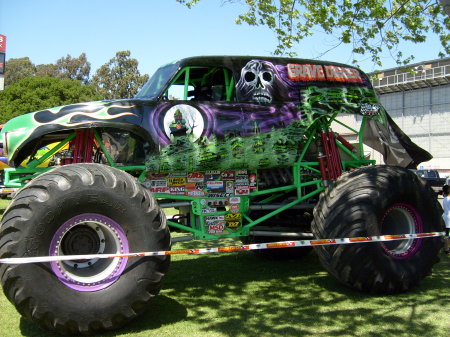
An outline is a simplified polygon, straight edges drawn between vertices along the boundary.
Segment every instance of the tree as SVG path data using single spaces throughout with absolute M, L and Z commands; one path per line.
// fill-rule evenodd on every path
M 73 58 L 69 55 L 68 55 L 57 60 L 56 65 L 59 71 L 59 78 L 68 78 L 74 80 L 78 80 L 85 84 L 87 84 L 89 80 L 91 65 L 87 60 L 86 54 L 82 53 L 78 58 Z
M 34 68 L 36 69 L 35 76 L 42 77 L 59 77 L 60 73 L 58 68 L 57 65 L 53 64 L 41 64 L 39 65 L 38 65 Z
M 99 93 L 106 99 L 119 98 L 128 98 L 133 97 L 148 79 L 148 75 L 141 76 L 138 67 L 138 62 L 135 58 L 130 58 L 130 51 L 119 51 L 109 62 L 101 66 L 93 77 L 92 82 L 96 86 Z
M 450 15 L 450 0 L 440 0 L 440 2 L 445 12 L 449 17 Z
M 398 49 L 399 44 L 404 41 L 419 43 L 425 42 L 427 33 L 438 34 L 443 50 L 439 52 L 439 56 L 450 55 L 450 18 L 444 11 L 443 4 L 448 0 L 424 0 L 298 0 L 222 0 L 228 3 L 245 2 L 248 10 L 236 19 L 237 24 L 243 23 L 266 26 L 274 32 L 279 42 L 274 53 L 280 55 L 287 54 L 291 56 L 296 55 L 294 46 L 306 37 L 313 35 L 316 31 L 320 31 L 335 38 L 335 42 L 330 49 L 324 52 L 320 56 L 340 45 L 350 45 L 355 64 L 362 55 L 369 54 L 375 64 L 382 66 L 380 52 L 387 50 L 398 64 L 407 64 L 413 59 L 414 55 L 403 55 L 402 51 Z M 201 0 L 176 0 L 190 8 Z
M 88 84 L 89 80 L 91 64 L 87 61 L 86 54 L 82 53 L 78 58 L 74 58 L 68 55 L 57 60 L 55 64 L 46 64 L 34 65 L 28 57 L 12 59 L 6 62 L 5 81 L 5 85 L 7 86 L 17 82 L 23 78 L 31 76 L 66 78 L 74 80 L 78 80 L 85 84 Z
M 73 103 L 98 100 L 102 98 L 96 91 L 94 87 L 89 85 L 84 85 L 77 81 L 69 79 L 62 79 L 47 77 L 35 77 L 34 76 L 24 78 L 17 82 L 10 85 L 4 90 L 0 92 L 0 125 L 12 118 L 25 113 Z
M 23 78 L 30 76 L 34 76 L 36 72 L 36 68 L 34 64 L 30 60 L 27 56 L 22 58 L 14 58 L 10 59 L 6 62 L 5 73 L 5 87 L 13 83 L 17 82 Z

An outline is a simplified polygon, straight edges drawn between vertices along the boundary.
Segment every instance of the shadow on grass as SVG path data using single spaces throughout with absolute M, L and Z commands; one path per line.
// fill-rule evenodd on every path
M 436 326 L 422 320 L 424 310 L 430 306 L 437 308 L 448 307 L 448 297 L 442 295 L 447 292 L 450 275 L 447 262 L 445 266 L 441 264 L 436 267 L 435 275 L 427 278 L 421 285 L 409 293 L 392 296 L 377 296 L 356 292 L 343 286 L 323 270 L 315 253 L 302 260 L 289 262 L 269 261 L 252 254 L 237 253 L 239 254 L 199 256 L 173 262 L 162 292 L 167 298 L 177 298 L 167 307 L 154 306 L 129 326 L 129 332 L 136 332 L 153 329 L 182 320 L 188 320 L 207 336 L 208 333 L 229 336 L 308 336 L 318 334 L 340 336 L 354 336 L 369 333 L 373 335 L 438 336 L 444 336 L 444 331 L 436 331 Z M 434 312 L 428 312 L 431 321 Z M 156 318 L 156 323 L 150 321 Z
M 164 336 L 157 330 L 172 331 L 167 335 L 196 336 L 197 332 L 204 336 L 212 335 L 219 336 L 310 336 L 315 335 L 330 336 L 392 335 L 401 336 L 445 336 L 444 332 L 431 323 L 436 308 L 448 308 L 448 298 L 444 295 L 447 291 L 450 278 L 449 258 L 437 265 L 434 274 L 423 281 L 421 285 L 408 293 L 391 296 L 377 296 L 360 293 L 347 289 L 324 271 L 314 253 L 301 260 L 286 262 L 265 260 L 253 253 L 231 253 L 212 255 L 180 256 L 174 258 L 160 295 L 155 298 L 144 313 L 120 330 L 104 334 L 101 336 L 134 336 Z M 21 331 L 24 336 L 57 336 L 39 330 L 34 324 L 21 319 Z

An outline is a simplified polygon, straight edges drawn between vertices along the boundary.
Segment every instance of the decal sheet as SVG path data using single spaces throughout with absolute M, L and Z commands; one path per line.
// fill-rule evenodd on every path
M 247 170 L 225 171 L 213 170 L 215 171 L 170 173 L 148 173 L 142 184 L 153 193 L 164 193 L 174 195 L 183 195 L 193 197 L 201 197 L 214 199 L 204 203 L 210 206 L 225 206 L 230 204 L 230 197 L 249 195 L 251 191 L 257 190 L 257 177 L 256 173 Z M 237 199 L 231 199 L 232 202 Z

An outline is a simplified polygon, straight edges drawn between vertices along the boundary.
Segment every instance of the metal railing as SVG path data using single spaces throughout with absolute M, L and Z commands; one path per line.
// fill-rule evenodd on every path
M 372 84 L 377 91 L 381 93 L 416 89 L 421 88 L 447 84 L 450 84 L 450 65 L 444 65 L 440 66 L 434 67 L 428 69 L 424 66 L 419 66 L 415 67 L 409 71 L 405 71 L 390 75 L 384 76 L 380 76 L 372 80 Z

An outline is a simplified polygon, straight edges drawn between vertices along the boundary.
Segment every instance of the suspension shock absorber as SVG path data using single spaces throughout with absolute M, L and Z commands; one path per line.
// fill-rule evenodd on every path
M 317 142 L 318 150 L 318 157 L 317 157 L 319 165 L 319 168 L 321 172 L 322 181 L 322 185 L 325 187 L 329 185 L 330 176 L 329 167 L 329 152 L 328 145 L 326 139 L 326 135 L 322 129 L 320 132 L 320 137 L 319 137 Z
M 70 143 L 69 149 L 73 150 L 73 160 L 72 158 L 71 163 L 75 163 L 88 162 L 92 162 L 93 156 L 94 136 L 92 130 L 76 130 L 76 135 L 74 139 Z
M 327 131 L 323 129 L 322 131 L 321 129 L 321 135 L 322 145 L 324 150 L 325 160 L 327 175 L 329 179 L 334 179 L 335 174 L 334 173 L 333 161 L 332 154 L 328 137 L 328 135 Z
M 336 144 L 336 140 L 334 136 L 334 134 L 330 128 L 327 133 L 327 137 L 328 139 L 331 152 L 333 171 L 334 174 L 333 179 L 337 179 L 342 173 L 342 166 L 339 151 Z
M 92 162 L 94 153 L 93 151 L 94 143 L 94 134 L 92 130 L 88 129 L 85 132 L 85 136 L 84 153 L 83 162 L 88 163 Z
M 326 175 L 329 180 L 333 180 L 338 178 L 342 173 L 342 165 L 340 159 L 340 155 L 337 147 L 335 138 L 333 133 L 330 128 L 329 130 L 321 130 L 321 141 L 324 151 L 323 158 L 321 159 L 321 155 L 319 152 L 319 166 L 321 170 L 322 176 Z

